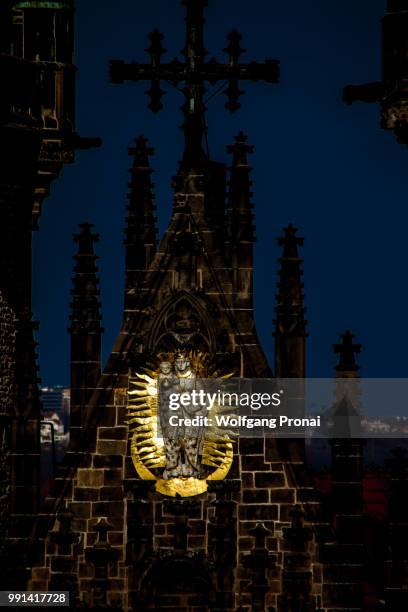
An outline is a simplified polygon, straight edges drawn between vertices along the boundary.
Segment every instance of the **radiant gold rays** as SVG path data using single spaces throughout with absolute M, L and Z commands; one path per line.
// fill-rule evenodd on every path
M 158 437 L 157 380 L 154 376 L 154 371 L 149 374 L 138 374 L 134 377 L 129 377 L 128 405 L 127 409 L 129 430 L 131 437 L 131 451 L 135 466 L 138 472 L 143 464 L 143 476 L 139 473 L 144 480 L 148 474 L 150 479 L 156 480 L 156 476 L 149 470 L 156 468 L 165 467 L 166 460 L 163 440 Z

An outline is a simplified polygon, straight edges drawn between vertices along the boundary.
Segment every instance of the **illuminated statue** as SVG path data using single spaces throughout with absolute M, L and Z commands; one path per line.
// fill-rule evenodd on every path
M 159 407 L 166 457 L 166 468 L 163 474 L 164 479 L 180 477 L 200 477 L 201 473 L 200 462 L 201 447 L 204 434 L 204 427 L 185 425 L 182 419 L 191 418 L 203 414 L 203 408 L 199 406 L 185 407 L 181 405 L 177 416 L 180 420 L 180 424 L 176 426 L 170 426 L 168 420 L 169 415 L 168 404 L 169 394 L 175 392 L 180 393 L 192 391 L 196 385 L 196 375 L 188 357 L 183 354 L 178 354 L 174 362 L 174 376 L 168 372 L 167 361 L 161 364 L 159 377 L 160 391 Z M 165 372 L 163 375 L 163 367 L 165 363 Z
M 210 427 L 186 425 L 183 420 L 207 415 L 205 407 L 195 405 L 184 407 L 181 403 L 177 411 L 170 411 L 169 400 L 172 393 L 192 392 L 197 386 L 197 377 L 208 377 L 206 355 L 200 352 L 190 353 L 179 352 L 175 354 L 166 354 L 166 358 L 157 362 L 153 367 L 132 375 L 129 380 L 128 401 L 128 421 L 131 439 L 131 456 L 137 472 L 143 480 L 156 480 L 156 491 L 166 495 L 188 497 L 200 494 L 207 490 L 207 481 L 224 479 L 231 466 L 233 457 L 232 439 L 223 432 Z M 177 425 L 169 426 L 169 416 L 177 416 L 178 420 Z M 229 374 L 220 376 L 220 379 L 229 378 Z

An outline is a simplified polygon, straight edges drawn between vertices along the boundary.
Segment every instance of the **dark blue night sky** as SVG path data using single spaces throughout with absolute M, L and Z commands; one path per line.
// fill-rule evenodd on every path
M 227 160 L 225 147 L 242 128 L 257 149 L 252 158 L 257 234 L 255 283 L 256 320 L 261 341 L 272 359 L 273 351 L 272 325 L 279 252 L 275 240 L 284 225 L 293 221 L 305 238 L 305 290 L 310 337 L 308 343 L 308 376 L 331 376 L 334 359 L 332 348 L 338 333 L 350 327 L 364 346 L 361 360 L 364 377 L 395 377 L 408 375 L 405 352 L 408 345 L 407 302 L 408 295 L 406 231 L 408 212 L 406 197 L 408 151 L 389 133 L 380 129 L 378 105 L 355 104 L 351 108 L 342 103 L 342 86 L 379 80 L 381 72 L 381 19 L 385 10 L 385 0 L 290 0 L 209 0 L 206 46 L 210 54 L 222 59 L 226 33 L 235 27 L 244 34 L 245 60 L 271 58 L 281 59 L 281 83 L 277 85 L 249 84 L 240 111 L 231 117 L 224 109 L 225 96 L 214 97 L 208 112 L 209 142 L 212 159 Z M 180 95 L 166 86 L 165 109 L 156 117 L 148 111 L 144 85 L 128 84 L 117 86 L 108 84 L 108 63 L 111 58 L 146 61 L 147 34 L 156 27 L 165 32 L 166 59 L 172 59 L 184 45 L 184 12 L 178 0 L 77 0 L 78 130 L 83 136 L 102 136 L 104 143 L 102 149 L 78 153 L 76 165 L 66 167 L 45 204 L 39 232 L 34 236 L 34 316 L 42 322 L 39 334 L 41 375 L 44 384 L 69 384 L 68 307 L 74 249 L 71 237 L 78 223 L 90 220 L 100 234 L 98 249 L 102 291 L 105 359 L 120 326 L 123 295 L 124 254 L 122 245 L 129 165 L 127 147 L 135 136 L 144 132 L 155 149 L 154 176 L 161 234 L 169 218 L 172 206 L 171 177 L 176 173 L 182 147 Z

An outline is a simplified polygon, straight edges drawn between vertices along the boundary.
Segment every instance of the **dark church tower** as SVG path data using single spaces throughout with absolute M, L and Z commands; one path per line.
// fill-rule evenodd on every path
M 7 555 L 10 572 L 9 587 L 18 576 L 23 579 L 24 575 L 20 565 L 25 563 L 25 552 L 30 525 L 38 510 L 41 406 L 39 395 L 34 334 L 36 323 L 32 321 L 31 293 L 32 255 L 32 230 L 36 227 L 43 200 L 49 193 L 51 183 L 59 174 L 63 165 L 74 161 L 74 148 L 92 143 L 80 141 L 75 132 L 75 68 L 73 64 L 73 1 L 38 2 L 15 0 L 1 3 L 2 33 L 0 44 L 0 150 L 2 161 L 0 172 L 0 211 L 2 219 L 0 242 L 0 291 L 7 308 L 11 309 L 15 327 L 15 343 L 13 375 L 9 382 L 15 396 L 12 410 L 8 407 L 8 419 L 5 434 L 9 440 L 10 466 L 9 507 L 11 518 L 9 525 Z M 10 373 L 0 372 L 1 376 L 9 377 Z
M 302 264 L 303 260 L 299 255 L 298 247 L 303 245 L 303 238 L 297 236 L 297 229 L 290 223 L 284 230 L 284 236 L 278 239 L 278 243 L 282 248 L 282 256 L 279 260 L 280 265 L 278 291 L 276 298 L 275 340 L 275 373 L 278 378 L 304 378 L 306 374 L 306 341 L 307 333 L 306 328 L 305 309 L 303 301 L 303 278 Z
M 78 249 L 75 259 L 76 263 L 74 270 L 70 323 L 71 349 L 70 433 L 71 450 L 75 448 L 82 429 L 86 406 L 92 394 L 95 390 L 101 373 L 101 338 L 103 331 L 101 324 L 100 294 L 96 262 L 97 258 L 94 251 L 94 244 L 98 239 L 98 235 L 92 232 L 92 225 L 84 222 L 80 227 L 80 233 L 74 236 Z

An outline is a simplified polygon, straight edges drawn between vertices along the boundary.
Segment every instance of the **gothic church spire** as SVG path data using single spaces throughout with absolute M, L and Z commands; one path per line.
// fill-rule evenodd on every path
M 235 138 L 235 144 L 227 146 L 227 152 L 232 155 L 232 164 L 230 170 L 230 176 L 228 200 L 226 216 L 227 231 L 229 250 L 229 255 L 233 272 L 234 284 L 239 293 L 252 294 L 251 287 L 247 287 L 248 279 L 248 269 L 253 267 L 253 245 L 255 238 L 254 218 L 251 187 L 253 183 L 250 179 L 251 167 L 248 162 L 248 155 L 253 153 L 254 147 L 247 144 L 247 136 L 241 131 Z
M 154 154 L 154 149 L 148 146 L 148 140 L 142 135 L 135 139 L 135 146 L 129 149 L 129 155 L 133 155 L 133 164 L 130 170 L 130 177 L 128 198 L 127 215 L 125 234 L 126 261 L 125 300 L 125 310 L 132 309 L 134 302 L 136 289 L 142 284 L 143 274 L 149 267 L 156 252 L 157 244 L 157 224 L 156 207 L 154 202 L 153 185 L 151 178 L 152 170 L 150 166 L 149 158 Z
M 282 248 L 282 256 L 279 260 L 281 266 L 279 274 L 277 301 L 275 310 L 276 314 L 275 325 L 275 360 L 276 376 L 286 378 L 305 378 L 307 323 L 305 313 L 302 277 L 303 273 L 302 266 L 303 260 L 299 255 L 299 246 L 303 246 L 303 238 L 297 236 L 297 229 L 290 223 L 284 230 L 284 235 L 278 239 L 278 243 Z
M 79 437 L 84 417 L 84 410 L 93 391 L 96 387 L 101 373 L 101 339 L 103 331 L 101 324 L 101 309 L 99 283 L 97 274 L 98 270 L 96 263 L 97 257 L 94 250 L 94 244 L 100 237 L 92 232 L 93 225 L 89 223 L 84 223 L 79 226 L 80 230 L 79 234 L 74 235 L 74 239 L 78 246 L 77 253 L 74 257 L 76 263 L 74 270 L 70 321 L 71 351 L 71 425 L 70 429 L 72 442 L 71 447 L 75 444 L 75 439 Z

